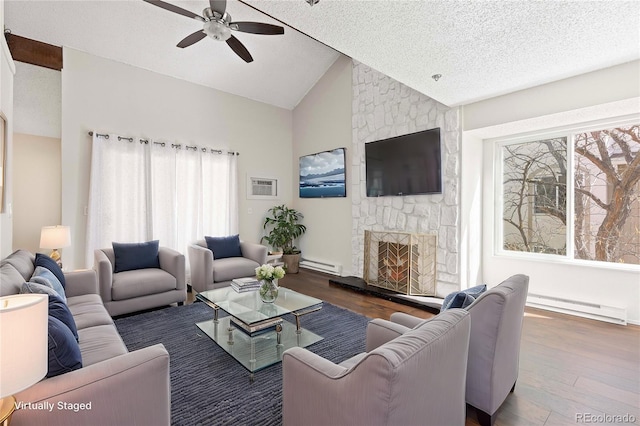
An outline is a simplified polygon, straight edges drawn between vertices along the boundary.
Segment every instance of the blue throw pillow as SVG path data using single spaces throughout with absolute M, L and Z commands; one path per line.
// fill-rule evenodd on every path
M 34 293 L 51 295 L 59 297 L 59 295 L 50 285 L 33 282 L 24 282 L 21 287 L 20 292 L 21 294 L 30 293 Z
M 160 268 L 158 253 L 159 249 L 159 240 L 141 243 L 112 243 L 114 252 L 115 259 L 114 272 L 116 273 L 131 270 L 151 268 Z
M 470 305 L 475 301 L 475 297 L 472 296 L 463 292 L 457 292 L 454 296 L 449 305 L 448 309 L 455 308 L 465 308 Z
M 80 349 L 78 343 L 69 328 L 63 322 L 52 316 L 48 316 L 48 369 L 46 377 L 52 377 L 78 369 L 82 367 L 82 361 Z
M 66 283 L 64 275 L 59 265 L 52 259 L 48 256 L 44 254 L 40 253 L 36 253 L 34 266 L 36 267 L 41 266 L 51 271 L 56 277 L 63 287 L 66 287 Z
M 453 292 L 446 296 L 441 307 L 441 312 L 447 309 L 456 308 L 465 308 L 475 301 L 476 298 L 486 290 L 486 285 L 478 285 L 462 291 Z
M 30 281 L 45 285 L 49 285 L 51 287 L 57 292 L 64 303 L 66 303 L 66 298 L 65 289 L 55 275 L 49 270 L 41 266 L 37 266 L 35 270 L 30 280 Z
M 67 305 L 63 301 L 59 296 L 49 295 L 48 306 L 48 311 L 49 315 L 54 317 L 64 323 L 70 330 L 74 336 L 77 342 L 79 339 L 76 324 L 72 315 Z
M 222 237 L 213 237 L 205 236 L 207 247 L 214 253 L 214 259 L 219 259 L 233 257 L 242 257 L 242 254 L 240 244 L 239 235 L 232 235 L 234 236 Z

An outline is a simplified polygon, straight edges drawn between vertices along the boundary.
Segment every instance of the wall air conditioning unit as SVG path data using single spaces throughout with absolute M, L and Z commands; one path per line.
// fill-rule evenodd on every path
M 276 178 L 266 177 L 257 177 L 247 175 L 247 199 L 276 199 L 278 195 L 278 181 Z

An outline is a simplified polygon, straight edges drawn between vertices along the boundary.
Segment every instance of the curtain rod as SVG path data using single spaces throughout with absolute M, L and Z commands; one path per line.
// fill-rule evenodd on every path
M 215 149 L 211 149 L 203 147 L 199 149 L 204 152 L 210 151 L 212 153 L 222 154 L 224 150 Z M 118 141 L 126 140 L 133 143 L 133 137 L 126 137 L 118 136 Z M 186 150 L 192 150 L 197 151 L 199 147 L 185 145 Z M 110 135 L 104 134 L 96 133 L 96 137 L 103 137 L 108 140 Z M 171 148 L 182 149 L 182 144 L 175 144 L 171 143 Z M 229 151 L 226 153 L 229 155 L 235 155 L 239 156 L 241 154 L 239 152 Z M 158 145 L 165 147 L 165 142 L 158 142 L 154 141 L 153 144 Z M 150 140 L 144 139 L 140 139 L 140 143 L 148 144 Z M 89 131 L 88 133 L 89 137 L 94 135 L 94 131 Z
M 96 136 L 99 137 L 104 137 L 105 139 L 109 139 L 109 135 L 107 134 L 102 134 L 96 133 Z M 94 134 L 94 132 L 92 131 L 90 131 L 88 132 L 89 136 L 93 136 Z

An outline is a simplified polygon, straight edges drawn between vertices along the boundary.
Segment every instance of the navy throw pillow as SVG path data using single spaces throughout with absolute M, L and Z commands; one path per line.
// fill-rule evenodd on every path
M 72 315 L 68 307 L 60 297 L 53 295 L 49 295 L 48 306 L 48 311 L 49 315 L 59 320 L 65 324 L 70 330 L 74 336 L 77 342 L 79 339 L 76 324 Z
M 57 292 L 64 303 L 66 303 L 66 298 L 65 289 L 55 275 L 49 270 L 41 266 L 37 266 L 30 280 L 32 282 L 50 286 Z
M 52 377 L 78 369 L 82 367 L 82 360 L 79 345 L 70 329 L 61 321 L 50 315 L 48 318 L 48 369 L 46 377 Z
M 448 309 L 457 308 L 465 308 L 470 305 L 475 301 L 475 297 L 472 296 L 463 292 L 457 292 L 451 301 L 450 305 L 449 305 Z
M 234 257 L 242 257 L 242 254 L 240 244 L 239 235 L 232 235 L 234 236 L 222 237 L 213 237 L 205 236 L 207 246 L 213 253 L 214 259 L 218 259 Z
M 34 267 L 41 266 L 49 270 L 54 274 L 61 284 L 63 288 L 67 286 L 66 285 L 64 274 L 58 264 L 52 259 L 48 256 L 40 253 L 36 253 L 35 262 Z
M 462 291 L 453 292 L 446 296 L 441 307 L 441 311 L 452 308 L 465 308 L 471 304 L 481 294 L 486 291 L 486 285 L 478 285 Z
M 141 243 L 112 243 L 114 252 L 115 260 L 114 271 L 115 273 L 132 270 L 151 268 L 160 268 L 158 253 L 159 249 L 159 240 Z

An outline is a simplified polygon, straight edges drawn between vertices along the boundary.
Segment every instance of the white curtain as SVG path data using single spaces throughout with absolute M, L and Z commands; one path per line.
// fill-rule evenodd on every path
M 111 135 L 98 137 L 94 132 L 92 144 L 92 153 L 87 227 L 87 243 L 86 264 L 89 268 L 93 263 L 94 249 L 111 246 L 112 241 L 122 242 L 129 241 L 143 241 L 147 238 L 149 229 L 147 202 L 147 167 L 148 145 Z
M 176 243 L 182 253 L 187 254 L 187 247 L 189 243 L 199 238 L 203 238 L 201 223 L 203 214 L 201 204 L 201 200 L 209 189 L 202 184 L 200 177 L 200 152 L 188 149 L 175 150 L 176 166 L 177 186 L 174 196 L 176 204 L 176 214 L 177 224 Z
M 177 210 L 177 205 L 175 197 L 176 189 L 178 185 L 176 170 L 176 150 L 170 147 L 165 143 L 156 142 L 151 144 L 150 149 L 150 156 L 152 160 L 150 164 L 151 206 L 151 218 L 153 233 L 150 239 L 157 239 L 161 241 L 163 246 L 174 247 L 178 247 L 177 236 L 177 231 L 178 219 L 176 214 Z
M 203 213 L 201 233 L 213 236 L 238 234 L 237 156 L 232 153 L 219 153 L 208 151 L 201 154 L 201 182 L 209 189 L 202 192 L 202 207 L 201 212 Z
M 87 266 L 93 265 L 93 251 L 98 248 L 110 247 L 112 242 L 140 242 L 158 238 L 161 246 L 169 247 L 186 254 L 188 244 L 207 235 L 224 236 L 238 233 L 237 155 L 218 150 L 153 141 L 136 140 L 130 141 L 111 134 L 107 138 L 94 135 L 93 140 L 87 233 Z

